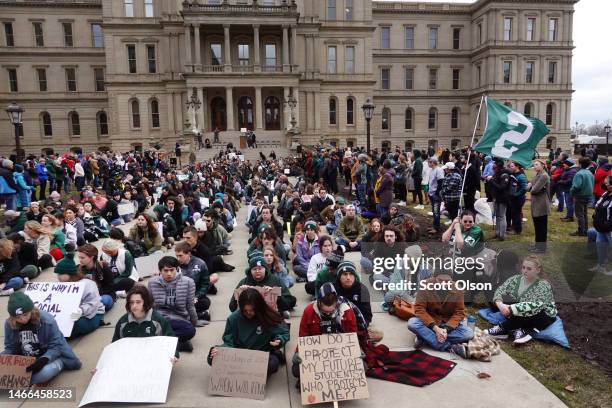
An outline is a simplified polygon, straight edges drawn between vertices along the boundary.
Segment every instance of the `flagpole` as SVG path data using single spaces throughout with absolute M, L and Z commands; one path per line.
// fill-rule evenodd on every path
M 479 108 L 477 114 L 475 125 L 474 125 L 472 137 L 470 143 L 470 149 L 469 149 L 464 172 L 460 196 L 460 203 L 463 201 L 463 205 L 465 205 L 464 198 L 463 196 L 466 179 L 468 167 L 470 166 L 470 159 L 475 136 L 478 125 L 483 103 L 483 101 L 486 101 L 486 96 L 483 94 L 481 97 Z M 462 212 L 462 206 L 460 205 L 460 215 Z

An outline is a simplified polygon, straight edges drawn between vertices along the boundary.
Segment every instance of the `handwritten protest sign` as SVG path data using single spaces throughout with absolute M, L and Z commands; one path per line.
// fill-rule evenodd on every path
M 159 272 L 158 266 L 158 262 L 164 255 L 160 250 L 150 255 L 142 257 L 135 258 L 135 264 L 138 271 L 138 275 L 143 278 L 155 275 Z
M 211 375 L 209 381 L 209 393 L 215 395 L 231 396 L 262 400 L 264 399 L 269 353 L 261 351 L 243 349 L 218 347 L 218 353 L 213 360 Z
M 203 209 L 211 207 L 210 206 L 210 199 L 206 197 L 200 197 L 199 199 L 200 205 Z
M 156 336 L 143 338 L 124 338 L 110 344 L 105 347 L 97 363 L 96 372 L 92 378 L 80 403 L 79 407 L 96 402 L 147 403 L 165 403 L 172 369 L 171 360 L 174 356 L 177 343 L 177 337 Z
M 120 204 L 117 206 L 118 214 L 121 216 L 133 214 L 135 213 L 135 208 L 133 204 L 131 203 L 122 203 L 124 204 Z
M 273 310 L 278 311 L 277 302 L 278 297 L 281 295 L 281 287 L 274 287 L 269 291 L 265 291 L 263 287 L 257 286 L 249 286 L 249 287 L 257 290 L 263 297 L 266 302 Z M 234 293 L 234 297 L 238 302 L 238 299 L 243 290 L 240 287 L 235 289 Z
M 31 357 L 15 355 L 0 355 L 0 389 L 21 389 L 29 387 L 32 373 L 30 372 L 26 372 L 26 368 L 30 365 L 33 364 L 36 359 L 35 357 Z
M 302 359 L 300 366 L 300 375 L 302 403 L 304 405 L 347 400 L 364 399 L 369 397 L 366 378 L 359 344 L 356 333 L 346 333 L 344 334 L 327 334 L 319 336 L 300 337 L 298 341 L 299 352 Z
M 80 304 L 81 299 L 83 295 L 83 284 L 78 282 L 32 282 L 27 285 L 25 293 L 31 298 L 35 306 L 39 309 L 47 312 L 54 316 L 60 330 L 65 337 L 70 337 L 74 323 L 70 317 L 70 314 L 76 311 Z

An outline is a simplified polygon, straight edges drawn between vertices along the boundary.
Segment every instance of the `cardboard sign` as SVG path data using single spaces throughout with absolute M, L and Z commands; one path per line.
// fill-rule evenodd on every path
M 31 357 L 16 355 L 0 355 L 0 389 L 24 389 L 29 387 L 32 373 L 30 372 L 26 372 L 26 368 L 36 361 L 36 357 Z
M 245 398 L 263 400 L 265 396 L 265 389 L 267 377 L 267 370 L 269 355 L 267 352 L 244 349 L 217 347 L 218 353 L 213 360 L 208 390 L 210 394 Z
M 47 312 L 54 316 L 60 330 L 65 337 L 70 337 L 74 323 L 70 317 L 70 314 L 76 311 L 80 304 L 83 293 L 83 284 L 79 282 L 32 282 L 27 285 L 25 292 L 32 300 L 35 306 L 39 309 Z
M 135 258 L 135 264 L 138 271 L 139 276 L 144 278 L 150 276 L 157 275 L 159 271 L 158 265 L 158 261 L 164 256 L 163 252 L 157 251 L 150 255 L 142 257 Z
M 319 336 L 300 337 L 298 341 L 299 353 L 302 360 L 300 367 L 300 374 L 302 405 L 359 399 L 364 399 L 369 397 L 367 382 L 358 339 L 356 333 L 346 333 L 342 334 L 327 334 Z
M 96 370 L 78 407 L 92 403 L 101 402 L 144 403 L 165 403 L 172 369 L 171 360 L 174 356 L 178 339 L 176 337 L 157 336 L 141 338 L 124 338 L 110 344 L 105 347 L 97 363 Z
M 259 286 L 249 286 L 249 287 L 257 290 L 263 297 L 266 302 L 274 311 L 278 311 L 277 299 L 281 294 L 281 287 L 274 287 L 269 291 L 265 291 L 263 287 Z M 234 293 L 234 297 L 238 302 L 238 299 L 243 290 L 240 287 L 235 289 Z
M 133 204 L 131 203 L 125 203 L 123 204 L 119 204 L 117 208 L 119 216 L 120 215 L 121 216 L 133 214 L 135 213 L 135 209 Z

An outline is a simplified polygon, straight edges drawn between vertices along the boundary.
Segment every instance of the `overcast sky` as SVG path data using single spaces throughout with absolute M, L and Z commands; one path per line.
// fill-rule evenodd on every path
M 612 38 L 611 31 L 612 0 L 580 0 L 575 6 L 573 37 L 575 46 L 572 66 L 573 87 L 575 91 L 573 95 L 571 123 L 573 127 L 576 121 L 589 125 L 599 121 L 612 120 Z M 469 3 L 474 2 L 469 0 L 427 0 L 434 2 Z M 396 0 L 377 0 L 381 1 L 398 1 Z

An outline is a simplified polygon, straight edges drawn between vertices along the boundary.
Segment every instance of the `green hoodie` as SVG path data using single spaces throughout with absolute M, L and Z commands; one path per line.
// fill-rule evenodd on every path
M 572 180 L 572 184 L 570 192 L 573 197 L 590 198 L 593 194 L 594 182 L 594 177 L 592 173 L 587 169 L 580 169 L 575 175 Z
M 51 160 L 47 160 L 45 164 L 46 169 L 47 167 L 48 174 L 48 178 L 51 179 L 55 179 L 57 178 L 56 169 L 54 162 Z
M 281 341 L 279 348 L 287 343 L 290 337 L 287 325 L 284 322 L 265 331 L 257 318 L 249 319 L 243 316 L 240 310 L 236 310 L 227 319 L 221 347 L 229 347 L 270 352 L 273 350 L 269 343 L 277 339 Z
M 290 293 L 289 289 L 285 286 L 277 275 L 270 273 L 269 268 L 265 267 L 265 277 L 259 282 L 253 278 L 249 267 L 245 271 L 245 277 L 237 284 L 236 289 L 243 285 L 265 287 L 263 286 L 276 287 L 281 287 L 281 294 L 277 300 L 278 312 L 281 313 L 292 309 L 296 303 L 296 298 Z M 238 304 L 233 294 L 229 305 L 230 311 L 234 311 L 238 308 Z

